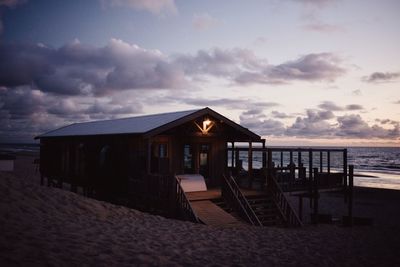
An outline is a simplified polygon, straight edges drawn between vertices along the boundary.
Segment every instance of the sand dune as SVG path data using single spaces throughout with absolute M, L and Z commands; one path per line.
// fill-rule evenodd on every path
M 0 173 L 0 266 L 22 265 L 27 266 L 45 265 L 60 266 L 80 265 L 99 266 L 165 266 L 224 266 L 228 265 L 247 266 L 400 266 L 400 258 L 398 254 L 400 247 L 400 213 L 397 207 L 399 203 L 399 192 L 392 192 L 390 197 L 383 191 L 375 190 L 356 200 L 357 212 L 367 211 L 368 215 L 374 215 L 374 211 L 380 211 L 375 216 L 389 216 L 384 220 L 375 220 L 374 226 L 343 227 L 339 225 L 307 225 L 300 229 L 268 228 L 253 227 L 219 228 L 179 221 L 151 215 L 134 210 L 91 199 L 63 190 L 38 185 L 38 177 L 32 173 L 31 158 L 18 158 L 15 173 Z

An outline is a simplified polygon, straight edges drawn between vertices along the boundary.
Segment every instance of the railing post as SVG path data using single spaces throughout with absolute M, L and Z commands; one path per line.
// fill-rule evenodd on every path
M 347 163 L 348 165 L 347 158 L 347 149 L 344 149 L 343 152 L 343 169 L 344 179 L 343 184 L 345 192 L 347 189 L 347 181 L 348 177 L 347 172 Z M 345 203 L 347 203 L 347 194 L 345 194 L 345 198 L 344 199 Z
M 249 141 L 248 158 L 248 166 L 249 184 L 249 188 L 252 188 L 253 180 L 253 156 L 252 145 L 252 141 Z
M 313 207 L 314 213 L 313 211 L 314 217 L 314 222 L 312 223 L 318 224 L 318 197 L 319 199 L 318 190 L 318 168 L 314 168 L 313 183 L 313 193 L 314 203 Z
M 330 173 L 330 152 L 328 149 L 327 154 L 327 172 Z
M 235 157 L 234 152 L 235 143 L 233 142 L 231 142 L 231 146 L 232 144 L 231 149 L 232 147 L 231 154 L 231 166 L 233 169 L 234 165 L 234 155 Z
M 309 174 L 308 185 L 309 193 L 310 195 L 312 194 L 312 190 L 313 172 L 313 152 L 311 148 L 309 150 Z M 310 208 L 312 208 L 312 200 L 310 196 L 310 204 L 309 202 Z
M 354 171 L 354 167 L 353 165 L 349 165 L 349 177 L 348 196 L 348 212 L 349 226 L 352 226 L 353 224 L 353 183 Z
M 262 139 L 262 167 L 264 170 L 267 166 L 267 161 L 266 156 L 267 158 L 266 152 L 265 148 L 266 150 L 265 142 L 267 141 L 264 139 Z
M 321 149 L 320 154 L 320 171 L 322 174 L 323 170 L 323 152 Z
M 267 178 L 266 182 L 268 187 L 270 185 L 270 181 L 272 174 L 273 170 L 271 169 L 273 168 L 272 153 L 271 149 L 267 149 L 268 157 L 268 165 Z

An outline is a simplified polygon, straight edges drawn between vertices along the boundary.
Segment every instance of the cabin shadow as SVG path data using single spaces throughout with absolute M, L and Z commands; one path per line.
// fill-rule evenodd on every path
M 67 184 L 74 193 L 80 191 L 86 196 L 169 217 L 209 224 L 233 225 L 248 224 L 262 226 L 274 225 L 295 226 L 302 226 L 302 207 L 295 211 L 284 192 L 296 192 L 301 204 L 303 198 L 309 198 L 313 206 L 314 223 L 318 222 L 318 200 L 320 190 L 337 190 L 343 192 L 345 199 L 349 201 L 349 219 L 352 215 L 352 167 L 348 176 L 347 150 L 272 148 L 265 147 L 265 139 L 209 108 L 202 109 L 121 119 L 73 124 L 35 137 L 40 140 L 40 163 L 41 183 L 64 188 Z M 330 156 L 335 153 L 341 154 L 341 168 L 332 168 L 337 158 Z M 243 162 L 248 162 L 248 166 L 243 166 Z

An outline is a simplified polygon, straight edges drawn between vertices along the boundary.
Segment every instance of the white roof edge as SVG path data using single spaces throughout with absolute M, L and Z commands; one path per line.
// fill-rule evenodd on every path
M 185 110 L 181 111 L 142 115 L 132 117 L 113 119 L 93 121 L 74 123 L 46 132 L 35 137 L 35 139 L 38 139 L 46 137 L 78 136 L 100 135 L 117 134 L 126 134 L 145 133 L 161 126 L 179 119 L 204 109 L 206 108 L 200 108 L 202 109 Z M 120 122 L 132 120 L 132 125 L 121 124 Z M 122 129 L 120 132 L 110 130 L 108 127 L 114 127 L 115 130 Z M 96 125 L 92 127 L 86 127 L 90 125 Z

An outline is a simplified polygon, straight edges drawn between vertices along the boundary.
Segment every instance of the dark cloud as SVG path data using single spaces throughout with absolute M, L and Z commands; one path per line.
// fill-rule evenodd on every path
M 331 53 L 320 53 L 318 54 L 311 54 L 304 56 L 299 59 L 294 61 L 290 61 L 280 65 L 275 66 L 271 69 L 270 74 L 271 78 L 285 81 L 286 80 L 297 80 L 318 81 L 323 80 L 332 81 L 346 72 L 342 67 L 338 66 L 341 61 L 338 57 Z
M 256 109 L 251 109 L 244 112 L 240 116 L 240 124 L 252 130 L 261 135 L 274 136 L 280 136 L 284 134 L 285 130 L 284 124 L 277 120 L 267 118 L 263 113 L 262 110 Z
M 343 110 L 343 108 L 335 104 L 334 102 L 330 101 L 326 101 L 322 102 L 319 106 L 318 104 L 318 107 L 325 110 L 335 111 L 339 111 Z
M 297 117 L 295 121 L 291 126 L 287 127 L 285 134 L 289 136 L 304 137 L 315 137 L 330 136 L 333 132 L 333 126 L 327 121 L 336 117 L 334 115 L 331 111 L 319 110 L 307 110 L 306 117 Z
M 58 127 L 77 122 L 87 121 L 97 119 L 109 119 L 123 117 L 142 112 L 142 106 L 140 102 L 134 103 L 132 99 L 128 98 L 114 99 L 75 96 L 60 97 L 37 90 L 33 90 L 27 86 L 19 86 L 14 88 L 0 87 L 0 142 L 32 142 L 34 136 Z
M 267 60 L 256 56 L 251 51 L 242 49 L 225 50 L 219 49 L 215 49 L 208 51 L 201 50 L 194 56 L 188 55 L 178 56 L 177 61 L 182 67 L 187 75 L 208 75 L 228 79 L 241 85 L 258 83 L 263 84 L 279 84 L 286 83 L 297 80 L 308 81 L 333 81 L 346 72 L 344 68 L 340 66 L 341 60 L 335 55 L 331 53 L 308 54 L 294 61 L 289 61 L 279 65 L 274 65 L 268 64 Z
M 294 116 L 290 115 L 289 115 L 283 112 L 281 112 L 274 110 L 275 111 L 271 111 L 271 114 L 273 118 L 283 119 L 287 118 L 291 118 Z
M 362 110 L 365 108 L 361 105 L 357 104 L 350 104 L 343 107 L 338 105 L 331 101 L 325 101 L 318 105 L 319 108 L 330 111 L 346 111 L 344 110 L 351 111 L 358 110 Z
M 0 86 L 12 87 L 26 85 L 41 91 L 64 95 L 90 95 L 103 94 L 115 90 L 136 89 L 173 88 L 182 87 L 185 83 L 184 73 L 169 62 L 167 58 L 160 51 L 143 49 L 135 45 L 128 44 L 120 40 L 112 39 L 107 46 L 101 48 L 83 45 L 77 41 L 57 49 L 47 47 L 43 45 L 11 44 L 0 44 Z
M 399 77 L 400 79 L 400 72 L 374 72 L 368 76 L 364 76 L 362 79 L 363 81 L 371 83 L 375 83 L 390 82 L 398 79 Z
M 395 100 L 394 104 L 400 104 L 400 100 L 396 101 Z
M 391 128 L 384 128 L 376 124 L 370 125 L 362 119 L 360 115 L 355 114 L 351 114 L 335 117 L 332 111 L 326 110 L 307 110 L 305 116 L 298 116 L 291 125 L 285 126 L 278 120 L 268 118 L 262 111 L 256 109 L 243 112 L 240 117 L 240 123 L 262 135 L 273 136 L 286 136 L 304 138 L 349 138 L 372 139 L 400 139 L 400 122 L 387 119 L 376 121 L 386 125 L 391 126 Z
M 364 109 L 362 105 L 354 104 L 349 104 L 351 105 L 346 105 L 345 109 L 351 111 L 358 110 L 362 110 Z
M 201 50 L 195 55 L 178 55 L 174 57 L 169 57 L 156 50 L 147 50 L 135 45 L 131 45 L 120 40 L 112 39 L 105 47 L 88 46 L 75 41 L 57 49 L 40 44 L 0 44 L 0 86 L 10 87 L 23 86 L 29 86 L 40 91 L 63 95 L 104 95 L 115 91 L 135 89 L 166 89 L 189 88 L 189 80 L 205 76 L 219 77 L 241 85 L 255 83 L 267 83 L 274 84 L 285 83 L 295 80 L 314 81 L 333 80 L 344 73 L 344 69 L 339 66 L 340 60 L 330 53 L 310 54 L 294 61 L 289 61 L 279 65 L 269 65 L 265 59 L 256 57 L 252 51 L 243 49 L 222 50 L 217 48 L 210 51 Z
M 386 129 L 377 125 L 370 126 L 358 115 L 350 114 L 352 115 L 347 115 L 338 117 L 337 120 L 339 124 L 336 134 L 338 136 L 344 136 L 348 138 L 382 138 L 386 139 L 399 138 L 400 136 L 400 130 L 399 123 L 394 125 L 393 129 Z

